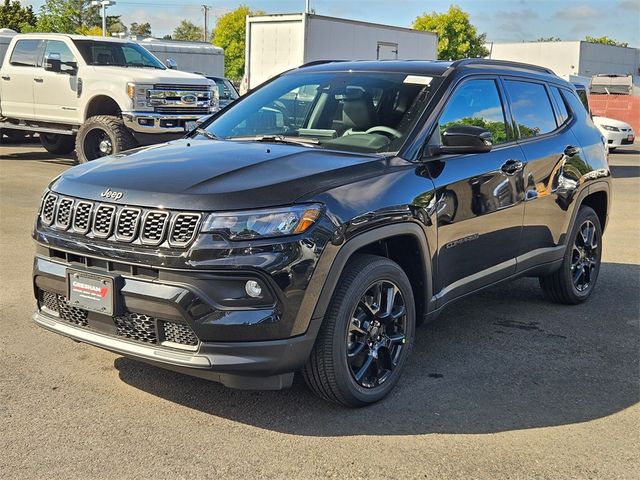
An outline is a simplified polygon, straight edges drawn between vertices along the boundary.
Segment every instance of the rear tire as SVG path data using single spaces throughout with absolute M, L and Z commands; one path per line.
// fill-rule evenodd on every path
M 358 255 L 349 261 L 336 287 L 311 354 L 303 370 L 305 381 L 312 391 L 326 400 L 350 407 L 359 407 L 377 402 L 390 392 L 398 381 L 410 351 L 415 331 L 416 310 L 411 285 L 405 273 L 399 265 L 386 258 L 370 255 Z
M 71 135 L 41 133 L 39 136 L 42 146 L 49 152 L 55 154 L 67 154 L 72 152 L 75 148 L 75 137 Z
M 593 209 L 587 206 L 582 206 L 577 214 L 571 234 L 568 240 L 566 250 L 561 267 L 554 273 L 548 276 L 539 278 L 544 297 L 553 302 L 571 305 L 582 303 L 591 295 L 595 286 L 600 267 L 602 247 L 602 232 L 599 218 Z
M 122 119 L 115 116 L 99 115 L 90 118 L 80 127 L 76 139 L 76 150 L 79 163 L 83 163 L 106 156 L 116 154 L 128 150 L 138 145 L 130 131 L 126 128 Z

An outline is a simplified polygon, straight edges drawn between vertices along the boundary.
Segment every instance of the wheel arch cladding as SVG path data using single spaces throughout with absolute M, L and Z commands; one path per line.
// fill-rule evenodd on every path
M 581 203 L 581 206 L 586 205 L 593 209 L 596 213 L 600 222 L 601 228 L 604 233 L 607 220 L 608 210 L 608 193 L 604 190 L 600 190 L 589 194 L 585 197 Z
M 120 116 L 121 112 L 120 106 L 118 104 L 114 99 L 106 95 L 97 95 L 88 102 L 85 115 L 85 119 L 99 115 L 107 115 Z
M 405 222 L 382 227 L 359 234 L 346 242 L 338 251 L 334 259 L 315 307 L 312 319 L 319 319 L 323 317 L 326 311 L 341 274 L 347 263 L 354 255 L 366 253 L 382 256 L 390 259 L 398 263 L 408 276 L 411 283 L 416 303 L 416 310 L 418 322 L 430 310 L 429 301 L 432 296 L 432 279 L 431 258 L 425 235 L 421 228 L 416 223 Z M 417 254 L 420 261 L 416 261 Z

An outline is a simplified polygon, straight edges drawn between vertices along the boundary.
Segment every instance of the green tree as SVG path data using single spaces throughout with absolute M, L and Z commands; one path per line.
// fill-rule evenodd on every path
M 147 37 L 152 35 L 150 22 L 139 24 L 135 22 L 131 23 L 129 31 L 130 35 L 143 36 L 147 36 Z
M 128 34 L 128 29 L 122 20 L 120 15 L 107 15 L 106 21 L 107 27 L 107 31 L 109 35 L 114 34 Z
M 552 37 L 541 37 L 536 40 L 536 42 L 558 42 L 562 41 L 560 37 L 556 37 L 550 36 Z
M 599 37 L 587 36 L 585 37 L 585 41 L 591 43 L 596 43 L 624 47 L 628 47 L 628 42 L 620 42 L 610 38 L 606 36 Z
M 424 14 L 416 18 L 413 24 L 414 29 L 434 32 L 438 34 L 438 59 L 447 60 L 487 56 L 489 52 L 484 46 L 486 39 L 486 33 L 478 34 L 476 27 L 470 23 L 469 14 L 456 5 L 451 5 L 446 13 L 433 12 Z
M 221 16 L 218 20 L 214 32 L 212 41 L 215 45 L 223 48 L 225 53 L 225 75 L 232 80 L 239 81 L 244 74 L 245 61 L 246 19 L 247 15 L 261 15 L 265 13 L 261 11 L 251 11 L 246 5 L 242 5 L 233 11 Z
M 187 41 L 203 41 L 203 29 L 192 22 L 188 20 L 182 20 L 178 26 L 175 29 L 172 35 L 172 39 L 176 40 Z
M 35 15 L 31 6 L 22 7 L 21 3 L 17 0 L 4 0 L 4 3 L 0 7 L 0 28 L 8 28 L 20 32 L 25 28 L 34 27 L 37 20 Z
M 91 31 L 92 27 L 101 26 L 101 17 L 99 7 L 91 6 L 91 0 L 46 0 L 40 9 L 37 22 L 32 31 L 43 32 L 67 33 L 71 34 L 83 31 Z

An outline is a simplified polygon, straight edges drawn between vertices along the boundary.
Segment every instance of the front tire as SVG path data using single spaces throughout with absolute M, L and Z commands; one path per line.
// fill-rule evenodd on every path
M 349 261 L 337 285 L 311 354 L 303 370 L 305 381 L 312 391 L 324 399 L 350 407 L 359 407 L 378 402 L 391 391 L 398 381 L 412 346 L 415 331 L 416 311 L 411 285 L 405 273 L 399 265 L 387 258 L 370 255 L 358 255 Z
M 130 131 L 126 128 L 122 119 L 116 116 L 98 115 L 99 116 L 90 117 L 79 129 L 76 140 L 76 150 L 79 162 L 83 163 L 97 159 L 102 157 L 119 153 L 134 148 L 137 144 Z
M 561 267 L 554 273 L 548 276 L 540 277 L 540 284 L 545 298 L 556 303 L 574 305 L 586 301 L 594 289 L 600 268 L 602 248 L 602 232 L 599 218 L 593 209 L 587 206 L 581 206 L 577 216 L 568 243 Z
M 42 133 L 39 136 L 41 144 L 48 152 L 55 154 L 67 154 L 72 152 L 75 148 L 75 137 L 71 135 L 52 134 Z

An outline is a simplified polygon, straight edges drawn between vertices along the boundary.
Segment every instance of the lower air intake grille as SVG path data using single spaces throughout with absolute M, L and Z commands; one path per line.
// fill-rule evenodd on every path
M 188 325 L 171 322 L 162 322 L 163 328 L 163 332 L 165 341 L 183 345 L 194 346 L 198 345 L 198 339 L 194 332 Z
M 127 315 L 119 317 L 114 317 L 114 322 L 116 326 L 118 335 L 137 341 L 148 343 L 156 343 L 157 339 L 155 325 L 155 318 L 147 315 L 135 313 L 128 313 Z

